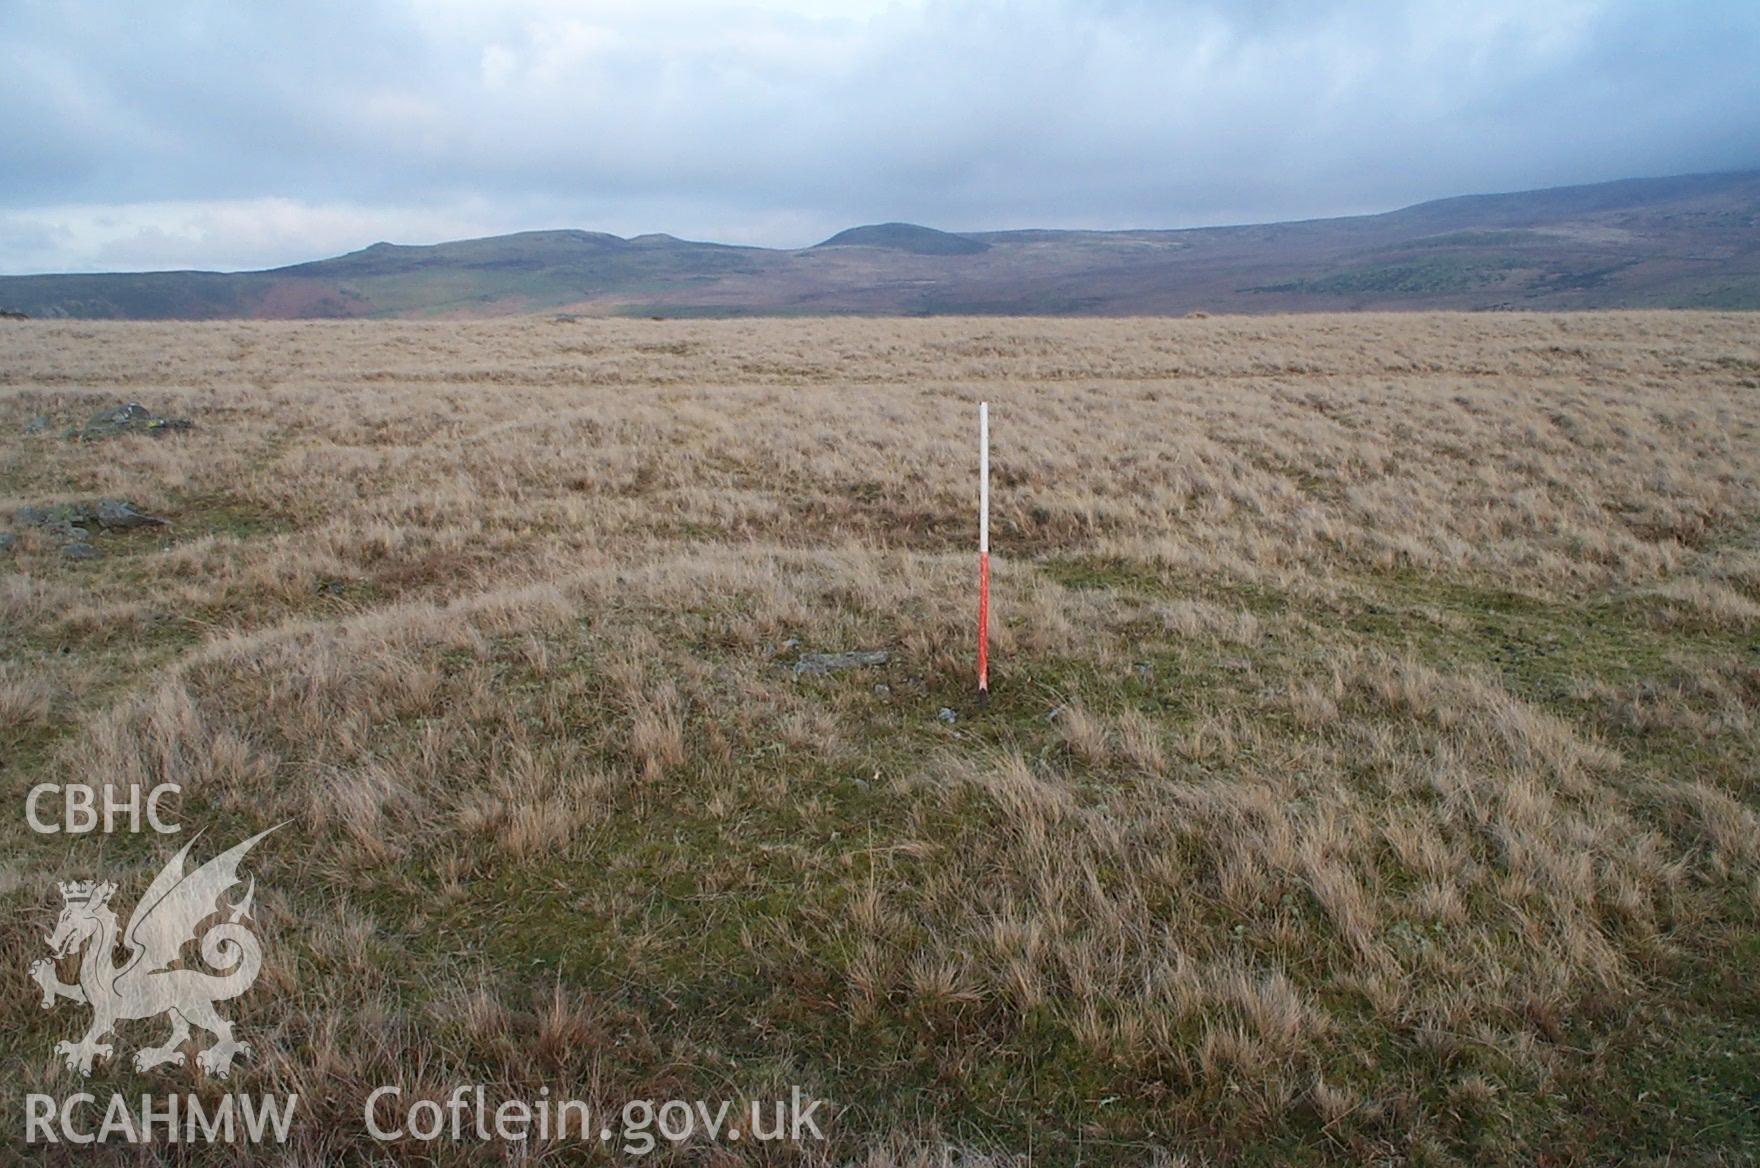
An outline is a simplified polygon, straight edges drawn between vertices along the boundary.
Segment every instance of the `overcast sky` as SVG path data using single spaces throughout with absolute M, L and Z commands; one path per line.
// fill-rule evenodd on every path
M 849 225 L 902 218 L 951 230 L 1031 226 L 1170 227 L 1380 211 L 1433 197 L 1640 176 L 1760 167 L 1760 3 L 1620 0 L 744 0 L 358 0 L 354 3 L 0 0 L 0 272 L 260 267 L 337 254 L 383 239 L 413 244 L 532 228 L 571 227 L 783 246 L 804 246 Z

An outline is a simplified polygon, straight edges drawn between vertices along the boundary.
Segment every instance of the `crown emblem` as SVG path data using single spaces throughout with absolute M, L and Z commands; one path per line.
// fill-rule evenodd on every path
M 108 882 L 77 881 L 59 883 L 59 889 L 66 904 L 104 904 L 116 889 L 115 884 Z

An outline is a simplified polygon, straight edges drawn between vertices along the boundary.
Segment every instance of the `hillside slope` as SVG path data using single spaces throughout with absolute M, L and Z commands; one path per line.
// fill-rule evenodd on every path
M 1517 193 L 1450 198 L 1377 215 L 1233 227 L 1099 232 L 1042 230 L 953 234 L 902 222 L 850 228 L 809 249 L 777 250 L 685 241 L 667 235 L 619 236 L 575 230 L 543 231 L 425 246 L 378 244 L 343 256 L 261 272 L 188 272 L 0 277 L 0 306 L 38 316 L 133 319 L 500 315 L 545 310 L 667 315 L 976 313 L 1106 315 L 1394 309 L 1760 308 L 1760 172 L 1636 180 Z

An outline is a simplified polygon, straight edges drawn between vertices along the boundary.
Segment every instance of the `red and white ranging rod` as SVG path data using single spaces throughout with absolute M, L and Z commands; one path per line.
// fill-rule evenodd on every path
M 988 526 L 989 520 L 989 448 L 988 402 L 981 402 L 979 406 L 979 561 L 977 669 L 979 702 L 987 701 L 988 691 L 987 658 L 987 641 L 989 574 Z

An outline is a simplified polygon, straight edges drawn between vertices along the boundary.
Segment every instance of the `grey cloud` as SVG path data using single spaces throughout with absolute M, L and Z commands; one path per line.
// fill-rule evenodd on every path
M 1636 0 L 1576 4 L 1380 2 L 1147 3 L 1128 0 L 929 0 L 819 13 L 705 0 L 665 6 L 526 0 L 484 5 L 384 1 L 346 6 L 212 3 L 126 4 L 35 4 L 12 10 L 0 34 L 0 94 L 10 127 L 0 149 L 0 243 L 73 207 L 114 206 L 130 224 L 65 267 L 104 256 L 215 265 L 308 257 L 295 216 L 280 234 L 241 245 L 227 228 L 170 229 L 133 205 L 188 204 L 284 200 L 314 208 L 310 247 L 335 246 L 350 219 L 395 230 L 402 208 L 411 227 L 480 223 L 482 230 L 569 225 L 800 245 L 831 226 L 903 217 L 955 229 L 1024 225 L 1161 226 L 1369 211 L 1447 194 L 1760 165 L 1760 9 L 1744 0 L 1669 8 Z M 39 242 L 0 256 L 0 268 L 54 262 L 55 249 Z

